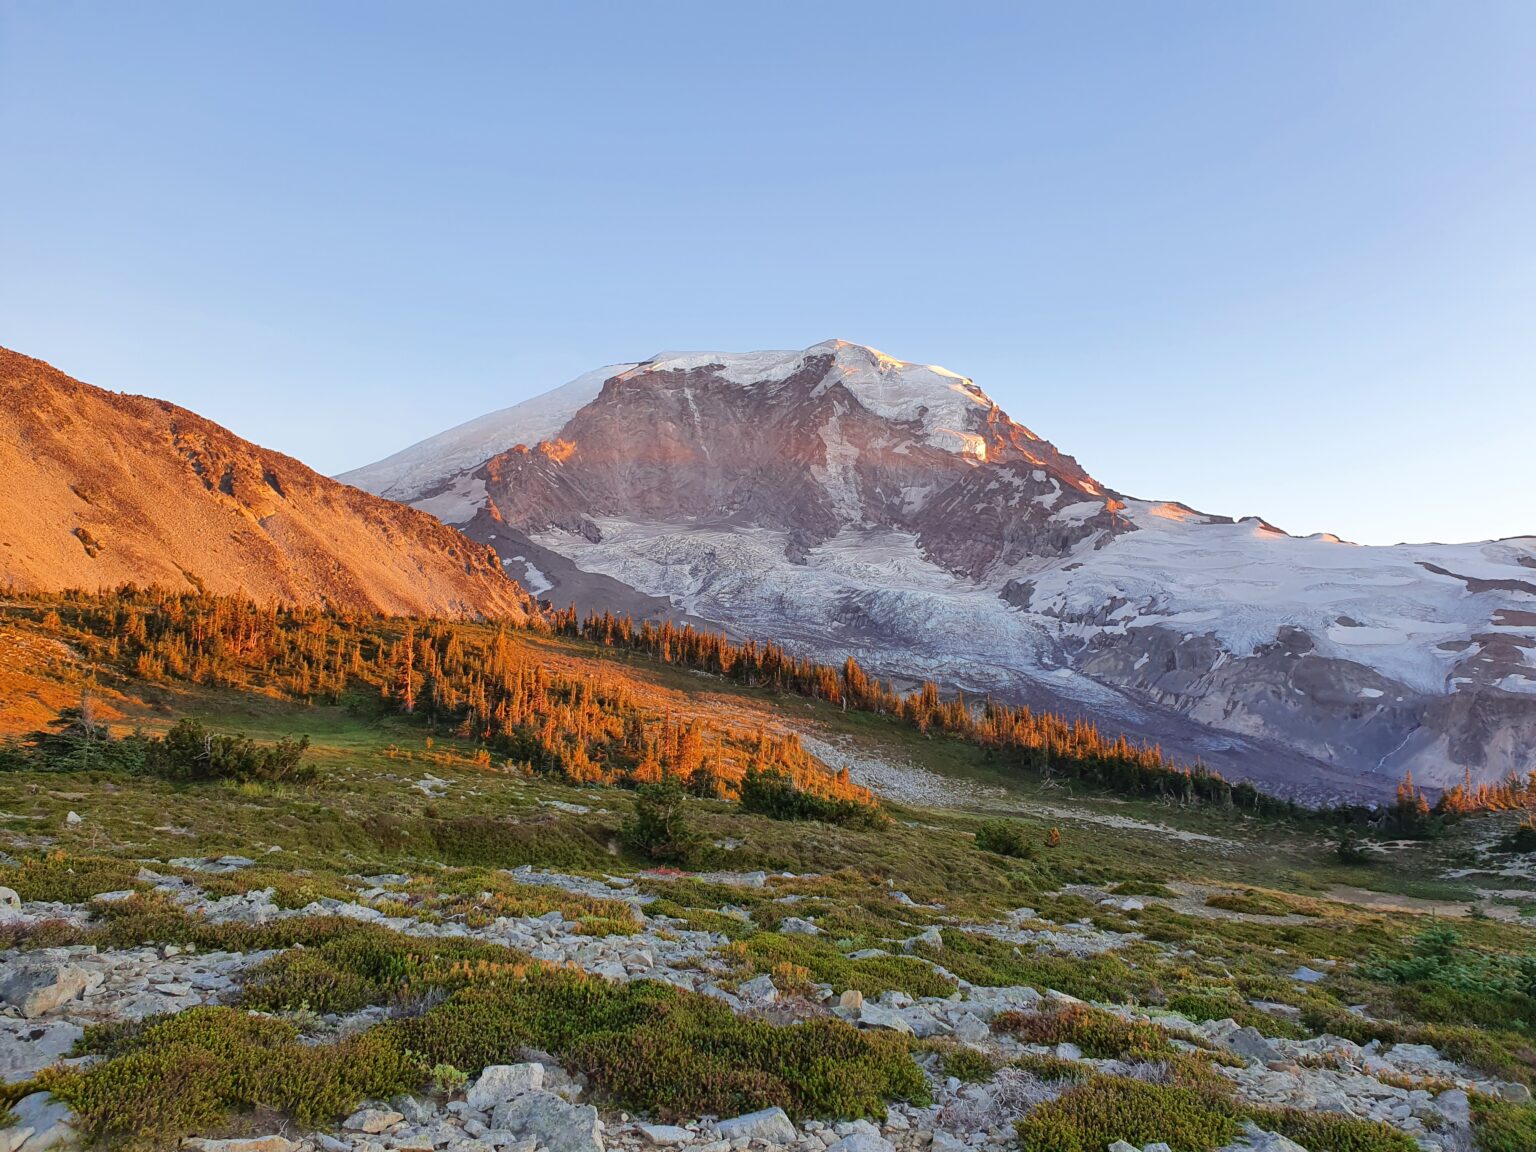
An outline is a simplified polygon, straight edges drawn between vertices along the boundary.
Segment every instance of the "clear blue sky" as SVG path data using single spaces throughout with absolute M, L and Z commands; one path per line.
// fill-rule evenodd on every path
M 98 385 L 168 397 L 330 473 L 367 462 L 444 427 L 551 387 L 592 367 L 668 349 L 800 347 L 835 335 L 971 375 L 1008 410 L 1119 490 L 1372 542 L 1536 534 L 1536 2 L 895 3 L 169 3 L 0 0 L 0 341 Z

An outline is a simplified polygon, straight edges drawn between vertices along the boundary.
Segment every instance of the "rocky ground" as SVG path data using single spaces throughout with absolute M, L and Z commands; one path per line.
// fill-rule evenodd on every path
M 199 885 L 196 872 L 236 873 L 253 861 L 231 856 L 213 862 L 183 861 L 178 875 L 145 868 L 137 880 L 210 923 L 261 924 L 284 918 L 325 914 L 372 922 L 415 936 L 470 936 L 519 948 L 537 960 L 570 965 L 613 981 L 658 980 L 722 999 L 735 1011 L 780 1023 L 834 1015 L 866 1028 L 950 1041 L 985 1055 L 998 1070 L 972 1083 L 945 1074 L 943 1061 L 931 1051 L 919 1055 L 933 1094 L 928 1106 L 892 1105 L 882 1121 L 795 1124 L 778 1108 L 735 1117 L 698 1116 L 679 1124 L 659 1124 L 607 1108 L 547 1053 L 530 1052 L 517 1064 L 491 1066 L 463 1086 L 447 1085 L 434 1097 L 400 1097 L 362 1107 L 331 1134 L 274 1122 L 271 1131 L 187 1141 L 203 1152 L 577 1152 L 686 1146 L 696 1152 L 885 1152 L 913 1150 L 1000 1152 L 1016 1143 L 1012 1124 L 1065 1086 L 1009 1064 L 1024 1056 L 1046 1056 L 1109 1075 L 1157 1076 L 1156 1065 L 1089 1058 L 1073 1044 L 1028 1045 L 992 1027 L 1002 1013 L 1049 1013 L 1080 1001 L 1050 988 L 980 986 L 956 979 L 952 995 L 915 997 L 895 989 L 874 997 L 825 985 L 781 990 L 769 975 L 737 980 L 722 955 L 730 938 L 646 910 L 656 901 L 630 877 L 592 877 L 526 867 L 511 873 L 520 884 L 622 903 L 635 918 L 632 934 L 589 935 L 558 911 L 472 923 L 408 910 L 414 898 L 408 875 L 369 876 L 351 901 L 325 898 L 300 908 L 279 907 L 270 888 L 213 896 Z M 1160 1011 L 1154 1017 L 1184 1048 L 1222 1053 L 1220 1069 L 1246 1101 L 1377 1119 L 1411 1136 L 1425 1152 L 1460 1152 L 1471 1148 L 1469 1091 L 1519 1102 L 1530 1098 L 1524 1086 L 1479 1076 L 1424 1044 L 1362 1045 L 1331 1035 L 1289 1040 L 1231 1020 L 1198 1022 Z M 69 1056 L 85 1027 L 232 1000 L 247 969 L 271 953 L 210 952 L 174 946 L 106 950 L 76 945 L 0 953 L 0 1076 L 16 1083 Z M 1081 922 L 1055 923 L 1021 907 L 1000 920 L 959 926 L 1032 953 L 1086 958 L 1114 951 L 1138 937 Z M 0 1152 L 41 1152 L 78 1143 L 67 1109 L 42 1092 L 15 1104 L 10 1127 L 0 1131 Z M 9 923 L 87 923 L 88 905 L 28 903 L 0 888 L 0 918 Z M 384 1007 L 305 1021 L 305 1032 L 317 1039 L 365 1026 L 386 1014 Z M 761 872 L 717 872 L 687 878 L 758 892 L 780 878 Z M 1300 1146 L 1251 1126 L 1232 1148 L 1292 1152 Z M 933 926 L 903 945 L 942 955 L 943 939 Z M 1135 910 L 1142 900 L 1079 888 L 1115 911 Z M 780 933 L 819 934 L 814 918 L 786 917 Z M 1323 977 L 1321 970 L 1302 967 L 1292 977 L 1300 983 Z M 1126 1019 L 1153 1019 L 1152 1014 L 1106 1005 Z M 110 903 L 130 894 L 112 891 L 95 898 Z M 946 976 L 941 960 L 925 961 Z

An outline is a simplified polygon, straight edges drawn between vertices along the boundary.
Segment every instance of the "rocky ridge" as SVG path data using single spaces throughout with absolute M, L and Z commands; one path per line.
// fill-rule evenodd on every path
M 0 584 L 26 590 L 111 588 L 126 583 L 242 595 L 263 601 L 407 614 L 524 616 L 530 603 L 491 551 L 428 515 L 332 481 L 290 458 L 255 445 L 188 410 L 154 399 L 109 392 L 72 379 L 40 361 L 0 348 L 0 466 L 7 479 L 0 492 Z

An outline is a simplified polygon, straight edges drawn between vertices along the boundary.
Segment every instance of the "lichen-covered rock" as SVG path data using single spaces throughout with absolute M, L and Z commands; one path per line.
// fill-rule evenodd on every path
M 797 1140 L 797 1133 L 793 1124 L 782 1108 L 774 1107 L 720 1121 L 717 1127 L 722 1138 L 728 1140 L 734 1140 L 742 1138 L 776 1144 L 789 1144 Z
M 544 1083 L 544 1068 L 542 1064 L 529 1062 L 510 1065 L 488 1065 L 466 1094 L 466 1102 L 476 1111 L 488 1113 L 493 1111 L 496 1107 L 524 1094 L 541 1090 Z

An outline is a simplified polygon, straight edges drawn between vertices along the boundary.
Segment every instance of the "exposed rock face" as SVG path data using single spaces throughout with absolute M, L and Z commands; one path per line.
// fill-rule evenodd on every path
M 1381 793 L 1409 769 L 1424 784 L 1493 780 L 1536 767 L 1536 537 L 1454 546 L 1355 547 L 1331 537 L 1294 538 L 1257 518 L 1238 521 L 1111 492 L 1053 446 L 1014 422 L 968 380 L 835 340 L 800 352 L 667 354 L 590 375 L 546 396 L 453 430 L 348 477 L 463 524 L 555 602 L 655 615 L 656 609 L 784 641 L 833 661 L 850 652 L 883 675 L 922 678 L 1087 715 L 1187 757 L 1318 800 Z
M 331 605 L 395 613 L 522 614 L 528 601 L 489 550 L 425 514 L 329 480 L 288 457 L 261 448 L 186 410 L 162 401 L 113 393 L 74 380 L 41 362 L 0 348 L 0 541 L 0 582 L 25 589 L 98 588 L 129 582 L 248 595 L 258 600 Z
M 1130 529 L 1076 464 L 1010 422 L 981 394 L 957 382 L 960 408 L 938 429 L 928 428 L 921 396 L 892 416 L 879 414 L 863 404 L 857 375 L 897 375 L 898 366 L 865 349 L 818 347 L 785 364 L 786 377 L 743 384 L 720 365 L 664 362 L 639 366 L 609 379 L 595 399 L 578 411 L 552 441 L 518 446 L 490 459 L 474 475 L 484 483 L 490 508 L 510 527 L 530 534 L 559 529 L 596 544 L 602 538 L 594 518 L 673 522 L 693 518 L 787 532 L 785 556 L 794 563 L 850 525 L 879 525 L 913 533 L 931 559 L 953 572 L 978 577 L 998 562 L 1065 554 L 1076 543 L 1097 532 Z M 1053 519 L 1046 505 L 1066 488 L 1097 504 L 1095 512 L 1067 521 Z

